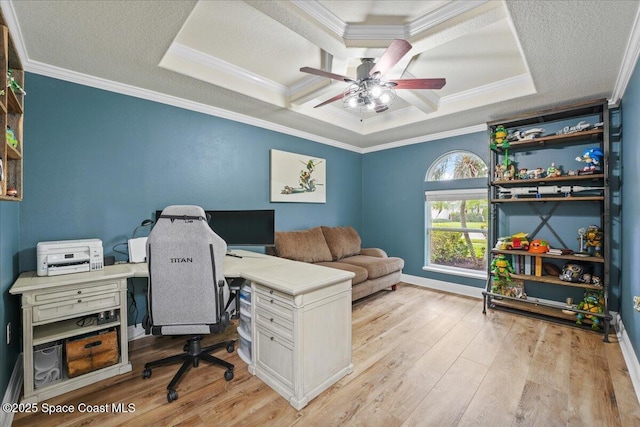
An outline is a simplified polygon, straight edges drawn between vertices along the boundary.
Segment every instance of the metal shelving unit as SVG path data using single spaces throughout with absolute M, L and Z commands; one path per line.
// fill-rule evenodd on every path
M 602 256 L 555 255 L 534 253 L 517 250 L 492 249 L 493 256 L 501 254 L 506 257 L 529 256 L 542 258 L 536 261 L 579 263 L 592 267 L 601 273 L 601 284 L 581 283 L 560 280 L 557 276 L 540 274 L 511 274 L 510 277 L 523 282 L 526 295 L 520 298 L 493 292 L 493 279 L 491 270 L 484 293 L 483 314 L 489 308 L 506 310 L 520 314 L 538 317 L 576 326 L 576 314 L 595 316 L 603 325 L 604 341 L 608 341 L 611 317 L 608 308 L 611 248 L 608 240 L 611 235 L 609 171 L 609 117 L 607 101 L 603 99 L 518 116 L 488 123 L 489 139 L 499 125 L 510 131 L 546 126 L 553 128 L 568 123 L 577 123 L 587 117 L 597 117 L 602 126 L 595 128 L 542 136 L 509 142 L 508 147 L 495 147 L 490 151 L 489 244 L 493 246 L 500 236 L 508 236 L 523 230 L 509 230 L 509 215 L 526 216 L 533 229 L 527 231 L 530 239 L 542 239 L 554 242 L 554 246 L 568 248 L 574 245 L 565 243 L 567 230 L 556 231 L 550 223 L 552 216 L 568 202 L 580 211 L 598 210 L 599 226 L 603 231 Z M 597 145 L 604 154 L 599 170 L 589 174 L 566 175 L 531 179 L 502 179 L 497 170 L 505 161 L 505 157 L 516 154 L 525 160 L 551 148 L 555 153 L 585 144 Z M 535 296 L 535 290 L 541 285 L 549 288 L 548 293 L 558 294 L 566 290 L 602 290 L 604 302 L 603 313 L 580 310 L 575 305 L 571 306 L 560 298 L 552 299 Z M 599 189 L 595 192 L 550 194 L 549 189 L 554 186 L 577 186 Z M 541 190 L 537 194 L 520 196 L 518 191 L 509 189 L 521 189 L 525 187 L 535 187 Z M 588 327 L 592 322 L 585 318 Z M 577 224 L 582 218 L 575 218 Z

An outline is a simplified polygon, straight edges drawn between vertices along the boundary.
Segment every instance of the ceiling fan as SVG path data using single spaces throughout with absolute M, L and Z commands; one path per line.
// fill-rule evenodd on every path
M 357 76 L 355 80 L 349 77 L 310 67 L 302 67 L 299 71 L 344 82 L 351 83 L 344 92 L 315 106 L 317 108 L 341 99 L 345 107 L 357 109 L 364 108 L 379 113 L 388 109 L 396 95 L 394 89 L 441 89 L 447 81 L 443 78 L 419 79 L 400 79 L 384 80 L 383 76 L 393 68 L 412 47 L 409 41 L 398 39 L 392 42 L 375 64 L 371 58 L 362 59 L 362 64 L 357 67 Z

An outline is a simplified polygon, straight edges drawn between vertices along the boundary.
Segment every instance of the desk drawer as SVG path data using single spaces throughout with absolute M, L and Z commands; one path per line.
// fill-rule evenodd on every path
M 275 379 L 287 388 L 293 394 L 294 380 L 293 345 L 289 341 L 282 338 L 270 331 L 261 327 L 257 327 L 256 334 L 256 340 L 254 350 L 256 354 L 256 361 L 259 369 L 263 369 L 270 377 Z
M 117 308 L 120 303 L 120 296 L 118 292 L 105 294 L 88 296 L 81 296 L 77 298 L 64 300 L 49 304 L 36 305 L 32 307 L 32 318 L 34 323 L 55 319 L 60 320 L 89 312 L 96 311 L 103 309 Z
M 274 298 L 278 299 L 283 302 L 289 304 L 293 306 L 294 304 L 294 297 L 291 295 L 260 285 L 256 283 L 255 289 L 257 293 L 264 295 L 266 297 Z
M 76 288 L 62 290 L 46 293 L 39 293 L 34 295 L 34 299 L 35 303 L 46 303 L 58 300 L 66 300 L 70 298 L 78 298 L 90 295 L 101 294 L 108 292 L 116 292 L 119 288 L 119 282 L 112 282 L 89 286 L 80 286 Z
M 255 318 L 256 325 L 263 326 L 273 330 L 289 340 L 293 340 L 293 323 L 277 315 L 258 307 L 257 306 L 255 312 L 256 320 Z
M 293 308 L 290 303 L 284 302 L 275 296 L 271 295 L 266 295 L 257 291 L 255 298 L 256 309 L 261 308 L 269 312 L 272 312 L 288 321 L 293 322 Z

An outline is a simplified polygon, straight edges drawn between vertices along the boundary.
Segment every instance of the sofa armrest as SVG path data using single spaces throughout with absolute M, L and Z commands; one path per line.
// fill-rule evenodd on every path
M 382 258 L 386 258 L 388 257 L 387 253 L 383 250 L 379 248 L 362 248 L 360 254 L 360 255 L 364 255 Z

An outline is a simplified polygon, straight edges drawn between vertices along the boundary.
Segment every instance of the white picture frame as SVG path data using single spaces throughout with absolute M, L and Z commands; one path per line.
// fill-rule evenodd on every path
M 318 157 L 270 149 L 270 186 L 271 202 L 325 203 L 326 203 L 326 160 Z

